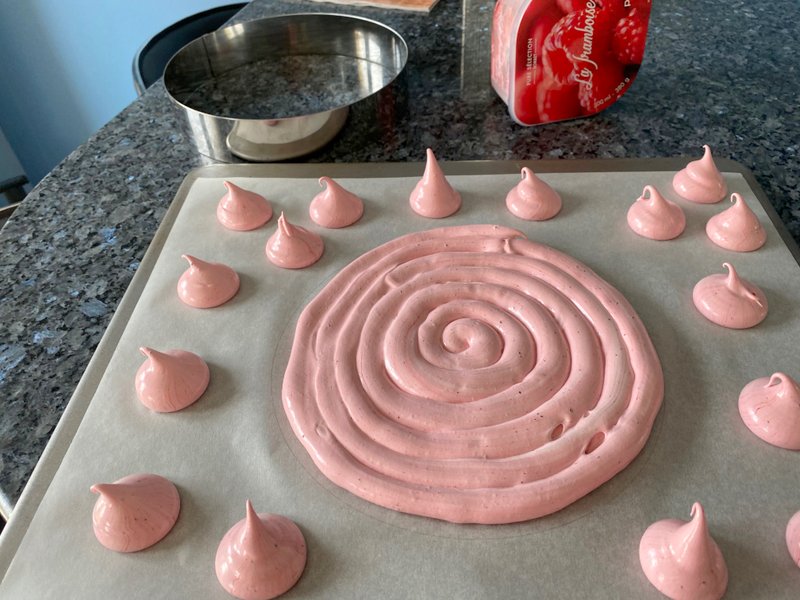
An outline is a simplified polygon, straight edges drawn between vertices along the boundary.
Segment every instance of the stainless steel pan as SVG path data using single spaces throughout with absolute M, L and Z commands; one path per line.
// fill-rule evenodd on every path
M 371 96 L 393 83 L 404 68 L 408 55 L 407 44 L 397 32 L 377 22 L 359 17 L 323 13 L 283 15 L 229 26 L 195 40 L 179 51 L 166 66 L 164 80 L 168 94 L 183 115 L 187 131 L 200 153 L 222 161 L 276 161 L 304 155 L 321 147 L 334 138 L 344 125 L 350 106 Z

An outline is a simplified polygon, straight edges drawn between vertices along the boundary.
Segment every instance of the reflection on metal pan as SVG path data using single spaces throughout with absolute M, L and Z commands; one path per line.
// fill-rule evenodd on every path
M 393 83 L 404 68 L 408 55 L 406 43 L 398 33 L 380 23 L 358 17 L 322 13 L 285 15 L 230 26 L 199 38 L 179 51 L 166 67 L 164 79 L 167 92 L 184 116 L 186 128 L 198 151 L 215 159 L 230 162 L 239 158 L 252 161 L 282 160 L 303 155 L 318 149 L 334 138 L 344 125 L 350 106 L 378 93 Z

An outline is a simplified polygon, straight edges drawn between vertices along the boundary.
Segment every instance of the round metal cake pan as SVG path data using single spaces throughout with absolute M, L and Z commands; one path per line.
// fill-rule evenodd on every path
M 182 48 L 168 63 L 163 77 L 167 93 L 182 115 L 187 132 L 200 153 L 223 162 L 251 161 L 260 162 L 284 160 L 313 152 L 331 141 L 345 124 L 350 106 L 376 94 L 391 85 L 404 69 L 408 56 L 407 44 L 397 32 L 378 22 L 354 16 L 322 13 L 308 13 L 266 18 L 229 26 L 205 35 Z

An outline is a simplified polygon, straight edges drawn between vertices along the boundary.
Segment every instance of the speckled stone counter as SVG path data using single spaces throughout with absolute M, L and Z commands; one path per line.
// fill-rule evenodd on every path
M 800 89 L 795 53 L 799 7 L 795 0 L 775 0 L 771 3 L 655 0 L 647 52 L 641 72 L 628 94 L 608 111 L 587 119 L 531 128 L 516 126 L 489 85 L 488 56 L 492 1 L 442 0 L 430 15 L 299 2 L 255 0 L 238 19 L 305 11 L 347 12 L 377 19 L 398 30 L 409 43 L 410 55 L 405 75 L 405 99 L 381 119 L 354 109 L 342 133 L 331 144 L 305 160 L 318 162 L 423 161 L 425 147 L 434 147 L 439 160 L 699 156 L 701 144 L 709 143 L 717 155 L 736 159 L 751 169 L 795 239 L 800 239 L 800 203 L 798 154 Z M 11 512 L 182 179 L 192 168 L 212 162 L 196 153 L 181 129 L 161 84 L 157 84 L 75 151 L 34 189 L 0 234 L 0 482 L 0 511 Z

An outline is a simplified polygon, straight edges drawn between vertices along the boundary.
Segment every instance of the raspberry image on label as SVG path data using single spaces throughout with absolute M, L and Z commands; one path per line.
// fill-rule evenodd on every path
M 618 61 L 624 64 L 641 64 L 644 54 L 647 29 L 647 18 L 634 8 L 626 18 L 621 18 L 615 27 L 612 42 L 612 47 L 614 54 Z
M 508 105 L 511 116 L 520 124 L 531 125 L 588 116 L 608 108 L 629 89 L 643 60 L 652 0 L 499 0 L 494 15 L 492 46 L 492 83 L 498 93 Z

